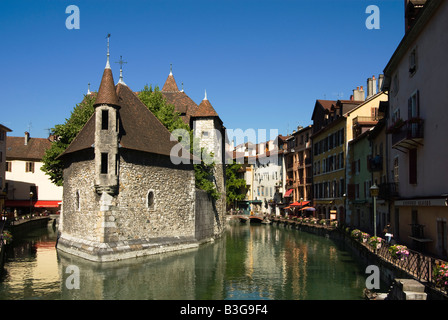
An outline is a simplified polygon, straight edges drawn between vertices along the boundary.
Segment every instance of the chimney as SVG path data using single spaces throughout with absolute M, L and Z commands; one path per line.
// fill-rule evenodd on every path
M 378 80 L 378 91 L 381 92 L 383 91 L 382 88 L 384 81 L 384 75 L 382 74 L 380 74 Z
M 373 74 L 372 78 L 368 78 L 367 83 L 367 98 L 369 98 L 377 93 L 377 88 L 376 79 L 374 75 Z
M 372 78 L 368 78 L 367 81 L 367 98 L 369 98 L 372 94 L 373 89 L 373 85 Z
M 27 145 L 30 138 L 29 132 L 26 131 L 25 134 L 24 145 Z
M 362 85 L 361 87 L 357 87 L 354 91 L 353 89 L 353 100 L 356 101 L 364 101 L 365 99 L 365 93 Z

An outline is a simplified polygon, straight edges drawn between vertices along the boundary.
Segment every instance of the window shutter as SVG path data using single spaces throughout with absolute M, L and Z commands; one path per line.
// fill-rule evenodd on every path
M 411 149 L 409 152 L 409 183 L 412 184 L 417 184 L 417 149 Z

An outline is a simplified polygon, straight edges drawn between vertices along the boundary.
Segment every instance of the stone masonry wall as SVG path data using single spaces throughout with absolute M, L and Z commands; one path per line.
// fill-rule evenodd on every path
M 167 157 L 154 155 L 123 149 L 120 151 L 119 182 L 118 195 L 112 195 L 105 192 L 97 194 L 94 187 L 95 165 L 92 152 L 79 152 L 64 171 L 64 185 L 63 208 L 60 226 L 61 236 L 58 242 L 58 249 L 92 260 L 112 261 L 137 256 L 194 247 L 201 243 L 221 236 L 225 229 L 225 193 L 224 166 L 217 164 L 215 174 L 215 183 L 221 195 L 220 199 L 212 201 L 205 191 L 196 189 L 193 165 L 174 166 Z M 151 193 L 153 197 L 147 197 Z

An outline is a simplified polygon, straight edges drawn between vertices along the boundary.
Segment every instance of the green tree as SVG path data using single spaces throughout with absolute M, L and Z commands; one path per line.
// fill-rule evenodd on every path
M 63 153 L 79 132 L 94 112 L 94 106 L 96 95 L 85 95 L 83 101 L 79 104 L 77 104 L 71 113 L 71 115 L 64 124 L 59 124 L 51 129 L 51 134 L 55 136 L 56 140 L 52 143 L 50 148 L 46 150 L 46 152 L 42 160 L 43 164 L 41 170 L 47 174 L 53 183 L 59 186 L 63 186 L 63 165 L 60 159 L 56 158 Z
M 236 201 L 244 200 L 246 193 L 246 183 L 245 179 L 238 178 L 238 171 L 242 168 L 242 164 L 234 163 L 226 165 L 226 199 L 227 205 L 231 205 Z

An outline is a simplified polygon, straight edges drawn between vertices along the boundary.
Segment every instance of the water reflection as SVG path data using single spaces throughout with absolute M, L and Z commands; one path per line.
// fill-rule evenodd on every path
M 56 234 L 51 229 L 43 229 L 21 238 L 15 238 L 13 245 L 8 252 L 8 260 L 5 266 L 5 273 L 0 284 L 0 299 L 185 299 L 278 299 L 361 299 L 365 278 L 362 267 L 346 252 L 329 239 L 282 227 L 259 225 L 246 225 L 231 222 L 225 237 L 214 243 L 203 245 L 196 249 L 110 263 L 95 263 L 57 251 L 54 247 Z M 79 279 L 80 289 L 69 289 L 66 284 L 72 274 L 66 272 L 71 264 L 79 268 Z

